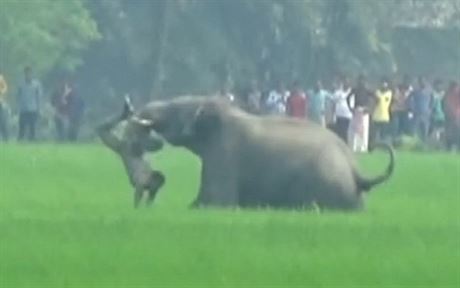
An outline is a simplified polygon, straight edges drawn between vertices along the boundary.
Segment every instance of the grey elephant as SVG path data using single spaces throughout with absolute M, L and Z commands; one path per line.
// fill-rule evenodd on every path
M 363 207 L 363 194 L 376 185 L 385 181 L 392 175 L 394 168 L 394 159 L 393 150 L 388 145 L 381 145 L 390 155 L 389 165 L 383 174 L 373 178 L 365 178 L 359 173 L 352 153 L 345 143 L 330 131 L 315 124 L 304 121 L 274 116 L 256 116 L 247 113 L 222 98 L 195 96 L 181 96 L 172 100 L 162 101 L 154 101 L 137 111 L 130 124 L 134 130 L 140 125 L 154 130 L 172 145 L 185 147 L 202 160 L 201 187 L 193 206 L 254 207 L 299 208 L 315 205 L 328 209 L 356 210 Z

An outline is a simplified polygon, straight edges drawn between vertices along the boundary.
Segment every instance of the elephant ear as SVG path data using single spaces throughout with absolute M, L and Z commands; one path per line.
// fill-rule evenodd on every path
M 183 132 L 184 136 L 204 136 L 214 132 L 219 127 L 221 123 L 221 119 L 219 111 L 219 107 L 213 102 L 207 102 L 202 104 L 194 111 L 193 115 L 188 123 L 186 123 Z

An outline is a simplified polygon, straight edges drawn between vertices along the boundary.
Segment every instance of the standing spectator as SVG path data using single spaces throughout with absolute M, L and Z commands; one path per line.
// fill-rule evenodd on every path
M 306 113 L 307 105 L 306 96 L 305 94 L 300 87 L 298 83 L 299 82 L 295 82 L 293 86 L 293 88 L 288 98 L 287 99 L 286 108 L 286 112 L 288 116 L 300 119 L 306 119 Z
M 412 87 L 410 84 L 409 76 L 405 75 L 403 82 L 398 85 L 394 88 L 392 101 L 391 102 L 391 126 L 392 136 L 393 140 L 395 140 L 403 135 L 403 134 L 408 132 L 408 119 L 406 103 L 409 95 L 412 91 Z
M 4 141 L 8 141 L 9 136 L 8 129 L 8 109 L 6 99 L 8 90 L 8 86 L 6 80 L 5 80 L 3 75 L 0 70 L 0 136 Z
M 69 83 L 66 85 L 68 112 L 68 119 L 69 123 L 68 128 L 68 141 L 75 141 L 77 140 L 81 124 L 85 107 L 84 102 L 81 96 L 76 89 L 75 85 L 73 83 Z
M 70 92 L 69 88 L 66 82 L 58 87 L 52 96 L 51 103 L 54 109 L 54 119 L 56 131 L 56 140 L 60 142 L 64 141 L 66 137 L 66 128 L 68 125 L 68 107 L 67 103 L 68 99 L 68 96 Z
M 335 130 L 338 136 L 346 143 L 350 142 L 348 138 L 349 132 L 350 122 L 352 118 L 352 113 L 347 103 L 347 96 L 350 94 L 351 90 L 348 83 L 347 79 L 343 79 L 342 81 L 336 84 L 335 92 L 334 90 L 332 97 L 335 107 L 334 112 L 336 120 L 335 126 Z
M 321 81 L 318 80 L 315 84 L 314 88 L 310 94 L 309 105 L 309 110 L 308 115 L 311 120 L 324 127 L 326 126 L 325 119 L 326 100 L 328 96 L 328 92 L 324 90 Z
M 409 111 L 410 101 L 410 97 L 409 97 L 412 93 L 414 89 L 413 85 L 413 81 L 411 77 L 407 75 L 403 76 L 403 81 L 401 85 L 401 90 L 404 96 L 405 100 L 405 116 L 402 124 L 400 124 L 402 127 L 402 133 L 408 135 L 413 134 L 414 126 L 413 116 Z
M 431 103 L 432 91 L 428 86 L 424 77 L 419 77 L 416 89 L 413 91 L 409 97 L 409 118 L 413 118 L 414 127 L 416 135 L 420 138 L 421 141 L 426 142 L 429 130 L 430 117 L 431 113 Z
M 457 82 L 452 82 L 449 86 L 449 88 L 444 98 L 444 109 L 446 117 L 447 122 L 446 128 L 447 148 L 450 150 L 456 146 L 457 149 L 460 150 L 460 84 Z
M 347 97 L 347 102 L 349 107 L 353 114 L 353 117 L 351 123 L 351 142 L 353 151 L 366 152 L 368 151 L 369 132 L 369 114 L 371 103 L 371 98 L 373 93 L 368 89 L 364 76 L 360 75 L 358 78 L 357 84 L 350 92 Z
M 372 119 L 372 124 L 371 133 L 372 135 L 371 140 L 371 144 L 377 143 L 381 141 L 386 141 L 389 135 L 390 113 L 390 106 L 392 99 L 393 93 L 386 78 L 384 78 L 380 88 L 376 90 L 375 95 L 376 102 L 373 110 Z
M 38 118 L 39 114 L 42 95 L 42 87 L 40 82 L 32 77 L 32 71 L 28 65 L 24 70 L 24 78 L 18 86 L 17 100 L 18 104 L 19 114 L 19 125 L 18 140 L 23 140 L 27 132 L 27 137 L 29 141 L 35 140 L 36 134 L 36 125 Z
M 248 109 L 251 113 L 258 114 L 261 112 L 261 108 L 262 94 L 258 87 L 257 83 L 256 81 L 252 81 L 251 86 L 251 88 L 248 95 Z
M 267 110 L 269 114 L 281 115 L 285 115 L 286 111 L 286 104 L 285 102 L 286 94 L 283 84 L 280 82 L 277 89 L 273 89 L 269 92 L 265 105 Z
M 432 103 L 431 112 L 431 119 L 430 130 L 431 137 L 437 144 L 441 144 L 441 136 L 443 132 L 445 125 L 445 116 L 443 108 L 443 100 L 445 92 L 442 88 L 442 81 L 438 79 L 434 82 L 433 87 Z

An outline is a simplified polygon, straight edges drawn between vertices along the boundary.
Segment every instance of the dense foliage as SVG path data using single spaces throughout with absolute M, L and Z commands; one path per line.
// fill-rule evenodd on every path
M 129 91 L 138 102 L 179 93 L 212 93 L 224 85 L 245 86 L 253 78 L 266 85 L 271 85 L 280 80 L 288 84 L 296 78 L 305 86 L 318 77 L 329 79 L 339 72 L 348 74 L 365 73 L 374 78 L 384 75 L 406 73 L 451 78 L 460 76 L 460 3 L 455 0 L 424 1 L 414 0 L 361 1 L 357 0 L 325 1 L 316 0 L 214 1 L 192 0 L 113 0 L 23 1 L 3 0 L 0 4 L 0 35 L 1 67 L 10 79 L 15 79 L 26 62 L 32 64 L 43 78 L 48 80 L 48 90 L 52 89 L 58 78 L 65 72 L 74 72 L 82 93 L 93 111 L 113 110 L 113 99 Z

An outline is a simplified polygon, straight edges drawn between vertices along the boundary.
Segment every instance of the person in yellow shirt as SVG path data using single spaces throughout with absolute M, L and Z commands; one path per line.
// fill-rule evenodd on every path
M 3 75 L 0 70 L 0 139 L 2 139 L 6 142 L 8 140 L 8 136 L 7 121 L 8 112 L 6 100 L 8 90 L 8 86 L 6 81 Z
M 376 90 L 375 95 L 375 103 L 372 115 L 372 124 L 371 139 L 372 143 L 374 143 L 387 140 L 389 136 L 390 114 L 390 107 L 392 99 L 393 93 L 390 87 L 388 80 L 384 78 L 380 88 Z

